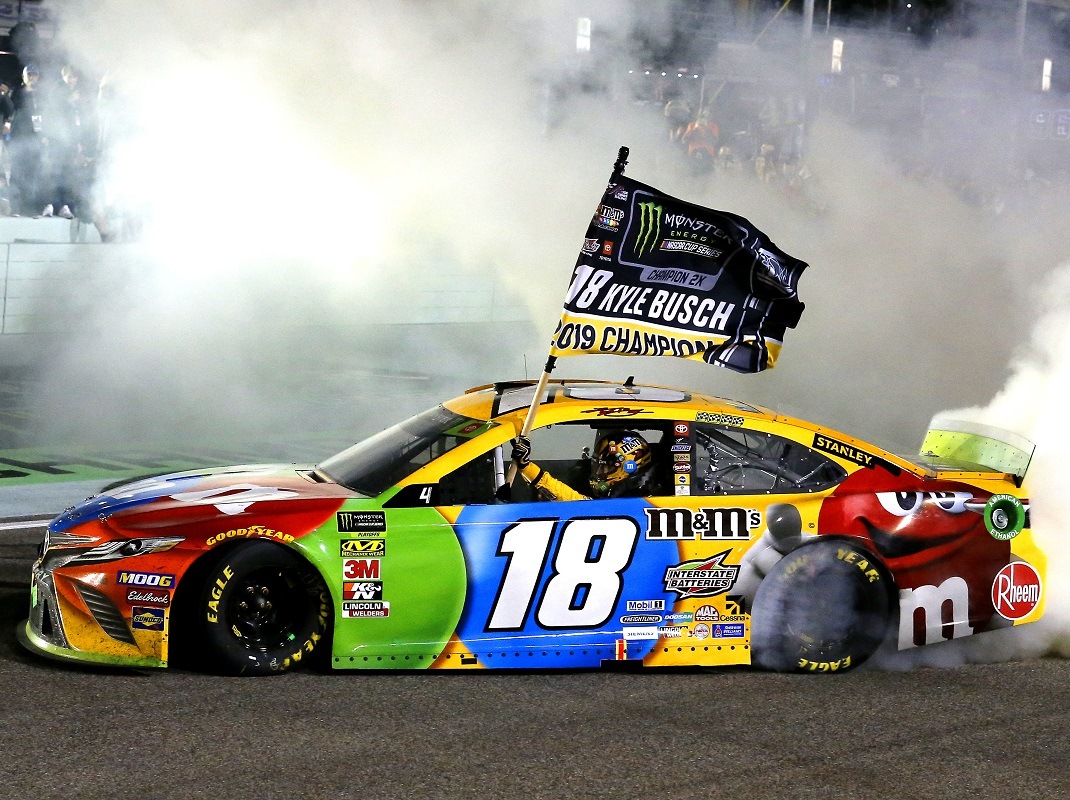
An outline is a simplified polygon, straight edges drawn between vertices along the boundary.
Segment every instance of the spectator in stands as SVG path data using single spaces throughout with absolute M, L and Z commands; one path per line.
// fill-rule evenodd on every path
M 706 109 L 702 109 L 697 119 L 688 125 L 682 137 L 682 141 L 686 144 L 688 157 L 692 164 L 697 168 L 711 169 L 718 152 L 719 129 L 717 125 L 709 120 L 709 113 Z
M 66 65 L 60 70 L 65 89 L 61 90 L 63 102 L 57 104 L 58 124 L 54 133 L 55 141 L 52 148 L 57 169 L 55 202 L 59 207 L 57 215 L 68 219 L 87 214 L 87 199 L 93 179 L 93 163 L 96 147 L 96 139 L 93 122 L 94 115 L 92 106 L 82 94 L 80 87 L 80 75 L 72 65 Z
M 46 213 L 51 214 L 51 209 L 47 207 L 47 170 L 46 163 L 48 144 L 45 128 L 46 103 L 39 87 L 40 73 L 34 65 L 28 65 L 23 68 L 22 78 L 23 82 L 14 95 L 10 132 L 11 182 L 14 195 L 13 210 L 16 214 L 33 215 Z

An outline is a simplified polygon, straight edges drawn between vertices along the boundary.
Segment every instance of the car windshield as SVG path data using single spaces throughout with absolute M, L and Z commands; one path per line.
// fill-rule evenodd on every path
M 496 424 L 458 415 L 440 405 L 370 437 L 319 464 L 317 469 L 333 481 L 352 490 L 371 496 L 378 495 L 429 462 L 487 430 Z

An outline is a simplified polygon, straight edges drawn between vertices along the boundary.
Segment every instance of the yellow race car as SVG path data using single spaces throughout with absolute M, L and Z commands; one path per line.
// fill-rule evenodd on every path
M 887 639 L 906 649 L 1036 620 L 1043 614 L 1045 558 L 1032 537 L 1024 480 L 1033 445 L 1012 434 L 951 420 L 935 420 L 918 457 L 904 458 L 832 430 L 744 403 L 668 387 L 623 383 L 553 380 L 537 410 L 528 448 L 518 437 L 536 388 L 531 380 L 481 386 L 378 434 L 315 466 L 261 465 L 178 473 L 119 487 L 67 511 L 51 523 L 33 577 L 31 612 L 19 639 L 34 652 L 66 659 L 138 667 L 190 662 L 237 674 L 271 674 L 318 658 L 336 668 L 594 668 L 621 663 L 641 666 L 746 665 L 810 672 L 839 672 L 859 666 Z M 523 469 L 509 489 L 506 476 L 514 456 Z

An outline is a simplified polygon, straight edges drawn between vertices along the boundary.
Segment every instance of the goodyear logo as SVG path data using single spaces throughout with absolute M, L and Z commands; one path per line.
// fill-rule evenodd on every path
M 378 557 L 385 555 L 385 550 L 386 542 L 382 539 L 345 539 L 340 542 L 340 556 L 345 557 L 363 556 Z
M 117 583 L 121 585 L 127 585 L 153 587 L 168 589 L 174 588 L 175 576 L 171 574 L 120 571 L 117 576 Z

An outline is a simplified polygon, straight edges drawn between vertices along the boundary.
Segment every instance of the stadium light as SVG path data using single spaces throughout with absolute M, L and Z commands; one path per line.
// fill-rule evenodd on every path
M 1050 91 L 1051 87 L 1052 69 L 1053 62 L 1049 57 L 1043 60 L 1041 90 L 1044 92 Z
M 842 72 L 842 59 L 844 43 L 841 39 L 834 39 L 832 45 L 831 72 L 837 74 Z
M 591 48 L 591 19 L 580 17 L 577 22 L 577 29 L 576 48 L 577 52 L 590 52 Z

